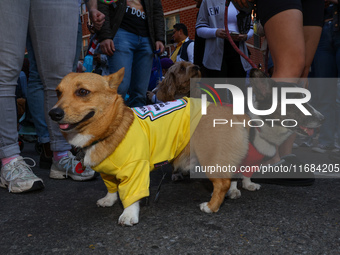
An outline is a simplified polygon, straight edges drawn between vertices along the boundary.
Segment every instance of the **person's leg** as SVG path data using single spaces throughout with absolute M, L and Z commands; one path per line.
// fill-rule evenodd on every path
M 317 49 L 322 30 L 322 27 L 316 26 L 304 26 L 303 29 L 304 33 L 305 47 L 305 66 L 301 76 L 301 78 L 307 78 L 308 76 L 311 65 L 314 58 L 315 53 Z
M 0 159 L 7 158 L 20 154 L 20 149 L 18 143 L 17 120 L 15 94 L 18 79 L 23 62 L 25 50 L 25 46 L 29 13 L 28 14 L 29 5 L 30 5 L 28 0 L 23 3 L 19 0 L 5 0 L 0 2 L 0 42 L 2 46 L 0 49 L 0 115 L 1 122 L 0 129 Z
M 295 9 L 290 9 L 279 13 L 270 18 L 265 24 L 264 28 L 270 49 L 274 65 L 274 69 L 272 78 L 281 80 L 284 79 L 289 78 L 291 82 L 297 82 L 303 72 L 305 65 L 305 45 L 303 25 L 303 20 L 302 11 Z
M 25 192 L 40 189 L 44 187 L 42 180 L 33 174 L 30 168 L 20 155 L 20 149 L 18 145 L 17 120 L 16 113 L 15 90 L 17 84 L 17 80 L 23 63 L 28 23 L 30 3 L 29 1 L 11 0 L 2 0 L 0 3 L 0 42 L 2 46 L 0 49 L 0 115 L 1 122 L 0 129 L 0 158 L 2 164 L 0 178 L 0 187 L 7 188 L 10 192 L 17 193 Z
M 76 44 L 78 23 L 78 9 L 76 1 L 69 1 L 65 0 L 56 2 L 52 0 L 31 0 L 29 30 L 39 73 L 44 85 L 45 99 L 45 117 L 49 131 L 52 151 L 64 151 L 72 149 L 62 135 L 57 124 L 52 121 L 47 114 L 48 112 L 58 101 L 55 89 L 63 77 L 72 71 L 76 48 Z
M 337 77 L 337 72 L 336 53 L 334 49 L 332 35 L 333 27 L 331 23 L 325 23 L 323 28 L 321 37 L 314 59 L 314 68 L 315 78 L 311 79 L 310 86 L 313 86 L 313 91 L 316 95 L 318 97 L 316 107 L 324 116 L 325 120 L 320 129 L 320 133 L 318 141 L 320 146 L 323 147 L 327 146 L 332 148 L 334 145 L 334 138 L 336 126 L 336 103 L 337 83 L 337 79 L 325 79 L 328 78 Z
M 123 29 L 119 29 L 116 34 L 114 38 L 114 43 L 116 51 L 113 55 L 108 58 L 109 70 L 110 74 L 115 73 L 123 67 L 125 68 L 125 72 L 123 80 L 118 89 L 118 92 L 124 99 L 129 89 L 131 78 L 133 57 L 133 53 L 136 47 L 137 39 L 138 41 L 138 36 L 128 32 Z
M 131 80 L 129 91 L 130 95 L 128 102 L 128 107 L 137 107 L 142 106 L 146 104 L 146 94 L 148 86 L 149 77 L 152 69 L 153 53 L 151 43 L 149 37 L 139 37 L 139 45 L 138 45 L 133 58 Z
M 38 141 L 41 146 L 42 150 L 40 155 L 39 166 L 40 168 L 49 169 L 52 163 L 52 153 L 50 147 L 50 140 L 49 133 L 45 118 L 44 99 L 44 87 L 39 75 L 34 55 L 34 52 L 30 37 L 28 32 L 26 46 L 29 62 L 30 63 L 29 68 L 28 92 L 27 99 L 27 103 L 31 113 L 36 132 L 38 137 Z
M 305 62 L 305 49 L 303 29 L 303 20 L 302 11 L 295 9 L 291 9 L 284 11 L 277 14 L 272 17 L 266 22 L 264 27 L 274 65 L 274 69 L 272 77 L 275 80 L 293 82 L 298 82 L 299 78 L 304 70 Z M 280 161 L 280 156 L 279 152 L 286 154 L 290 154 L 291 152 L 293 143 L 295 139 L 295 135 L 294 135 L 278 148 L 276 155 L 267 163 L 275 163 Z
M 28 92 L 27 101 L 30 111 L 31 111 L 34 124 L 38 138 L 38 143 L 48 143 L 50 140 L 49 134 L 45 118 L 44 101 L 44 87 L 39 75 L 34 55 L 34 52 L 29 34 L 28 33 L 27 39 L 26 46 L 28 54 L 29 63 L 30 63 L 29 69 Z
M 77 2 L 65 0 L 58 1 L 50 0 L 31 0 L 29 30 L 39 73 L 44 86 L 45 112 L 45 119 L 49 130 L 50 140 L 50 146 L 53 153 L 53 161 L 50 172 L 50 178 L 59 179 L 70 177 L 75 180 L 87 180 L 96 177 L 94 171 L 88 167 L 82 172 L 76 169 L 82 169 L 81 162 L 77 161 L 70 151 L 71 147 L 60 132 L 58 124 L 52 121 L 47 112 L 56 104 L 58 100 L 55 89 L 60 82 L 62 78 L 72 71 L 75 56 L 79 13 Z
M 338 79 L 340 76 L 340 31 L 333 31 L 333 38 L 334 46 L 336 53 L 336 58 L 337 74 Z M 337 97 L 336 102 L 337 114 L 336 112 L 337 126 L 336 131 L 338 139 L 338 146 L 340 143 L 340 80 L 338 80 L 337 89 Z

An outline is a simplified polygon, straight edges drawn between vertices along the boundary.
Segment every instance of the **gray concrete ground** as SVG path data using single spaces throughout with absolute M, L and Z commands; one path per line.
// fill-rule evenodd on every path
M 53 180 L 48 177 L 49 171 L 34 167 L 34 172 L 45 181 L 45 190 L 24 194 L 11 194 L 5 189 L 0 189 L 0 254 L 340 254 L 340 178 L 316 179 L 314 186 L 304 187 L 287 187 L 265 184 L 256 192 L 242 190 L 242 197 L 237 200 L 226 199 L 218 213 L 209 215 L 199 211 L 199 203 L 210 200 L 211 184 L 205 180 L 188 180 L 172 183 L 169 170 L 162 186 L 158 203 L 153 202 L 162 172 L 152 172 L 150 189 L 151 193 L 149 205 L 141 207 L 140 223 L 133 227 L 121 227 L 116 223 L 123 209 L 119 203 L 110 208 L 97 208 L 96 201 L 107 193 L 101 178 L 87 182 L 75 182 L 71 180 Z M 331 163 L 326 155 L 312 153 L 309 148 L 299 148 L 294 151 L 303 161 L 311 163 Z M 38 157 L 34 149 L 34 144 L 25 143 L 23 155 L 35 159 L 38 163 Z

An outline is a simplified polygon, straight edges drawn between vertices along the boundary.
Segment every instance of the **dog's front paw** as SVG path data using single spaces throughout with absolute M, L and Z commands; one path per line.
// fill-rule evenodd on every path
M 205 203 L 201 203 L 200 206 L 201 211 L 205 212 L 206 213 L 213 213 L 213 211 L 209 208 L 207 204 L 209 203 L 207 202 L 203 202 Z
M 227 197 L 231 199 L 237 199 L 241 197 L 241 191 L 237 189 L 229 189 L 229 191 L 227 193 Z
M 124 209 L 123 213 L 121 214 L 117 223 L 123 226 L 132 226 L 138 223 L 139 221 L 139 201 Z
M 259 190 L 261 186 L 260 184 L 257 184 L 251 181 L 250 178 L 247 178 L 243 179 L 242 183 L 242 187 L 247 190 L 252 191 Z
M 97 201 L 97 206 L 100 207 L 111 207 L 118 199 L 117 192 L 113 193 L 107 193 L 107 195 L 103 198 L 102 198 Z

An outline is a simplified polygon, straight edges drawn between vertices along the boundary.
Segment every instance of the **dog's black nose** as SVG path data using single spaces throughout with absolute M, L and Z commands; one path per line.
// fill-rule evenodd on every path
M 64 115 L 65 115 L 63 110 L 60 108 L 54 108 L 49 111 L 49 115 L 53 121 L 59 121 L 63 119 Z

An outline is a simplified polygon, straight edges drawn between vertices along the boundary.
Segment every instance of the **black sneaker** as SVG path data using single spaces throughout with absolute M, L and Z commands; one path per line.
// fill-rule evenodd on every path
M 50 148 L 50 143 L 43 143 L 45 144 L 41 144 L 41 151 L 40 155 L 39 168 L 46 169 L 50 169 L 52 164 L 52 161 L 53 153 Z

